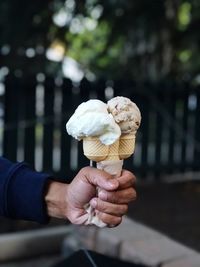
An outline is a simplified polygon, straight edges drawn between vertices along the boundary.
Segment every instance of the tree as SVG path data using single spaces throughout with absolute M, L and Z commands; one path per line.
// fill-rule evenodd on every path
M 123 77 L 142 80 L 146 79 L 155 80 L 169 78 L 191 79 L 197 75 L 200 63 L 198 49 L 200 38 L 199 28 L 200 12 L 200 4 L 198 0 L 158 0 L 154 1 L 144 0 L 125 1 L 121 0 L 86 0 L 82 1 L 66 0 L 56 0 L 42 1 L 36 0 L 32 3 L 25 1 L 8 0 L 0 2 L 0 8 L 2 12 L 0 23 L 1 65 L 7 65 L 11 70 L 20 69 L 27 72 L 47 72 L 51 73 L 60 72 L 62 62 L 50 62 L 46 57 L 47 48 L 57 49 L 63 56 L 68 55 L 81 63 L 85 71 L 89 70 L 98 76 L 105 76 L 109 78 Z

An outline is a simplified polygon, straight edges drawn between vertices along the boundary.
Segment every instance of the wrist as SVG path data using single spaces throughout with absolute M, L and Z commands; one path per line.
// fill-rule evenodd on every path
M 47 188 L 45 196 L 45 201 L 47 209 L 47 213 L 50 217 L 66 219 L 67 217 L 67 202 L 66 200 L 67 196 L 67 192 L 68 184 L 63 183 L 50 180 L 47 185 Z

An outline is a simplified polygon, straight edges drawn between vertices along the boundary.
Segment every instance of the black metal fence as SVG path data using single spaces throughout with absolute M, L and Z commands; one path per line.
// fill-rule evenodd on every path
M 125 166 L 144 177 L 148 174 L 158 177 L 162 174 L 180 172 L 191 170 L 200 171 L 200 87 L 192 87 L 188 84 L 159 83 L 155 85 L 146 83 L 137 84 L 132 81 L 108 81 L 100 80 L 92 83 L 84 80 L 79 84 L 74 84 L 69 80 L 49 77 L 39 74 L 35 77 L 17 77 L 9 74 L 0 85 L 0 154 L 14 161 L 25 161 L 37 169 L 53 173 L 60 177 L 70 179 L 78 169 L 89 164 L 88 160 L 83 156 L 82 143 L 75 140 L 67 135 L 65 127 L 66 122 L 80 103 L 91 98 L 97 98 L 105 102 L 113 96 L 121 95 L 129 97 L 139 106 L 142 114 L 142 123 L 137 136 L 136 149 L 134 155 L 125 161 Z

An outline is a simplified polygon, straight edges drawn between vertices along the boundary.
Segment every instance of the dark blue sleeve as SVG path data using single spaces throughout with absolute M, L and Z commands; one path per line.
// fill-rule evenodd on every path
M 47 216 L 44 198 L 44 192 L 47 180 L 51 178 L 48 174 L 37 172 L 30 169 L 28 165 L 24 163 L 13 163 L 8 160 L 4 158 L 0 157 L 0 216 L 10 217 L 9 218 L 35 221 L 40 223 L 44 223 L 48 222 L 48 216 Z

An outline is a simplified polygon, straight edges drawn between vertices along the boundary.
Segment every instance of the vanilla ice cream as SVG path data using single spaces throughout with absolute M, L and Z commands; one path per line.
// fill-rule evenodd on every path
M 109 145 L 113 144 L 117 140 L 118 140 L 121 134 L 120 128 L 114 119 L 112 115 L 108 113 L 107 105 L 101 101 L 96 99 L 81 103 L 75 111 L 75 112 L 69 120 L 66 125 L 67 133 L 80 141 L 86 137 L 98 137 L 102 144 Z
M 135 103 L 133 102 L 128 98 L 120 96 L 110 99 L 107 104 L 108 108 L 108 112 L 110 112 L 119 126 L 121 130 L 122 134 L 132 133 L 136 133 L 140 125 L 141 119 L 141 114 L 139 109 Z

